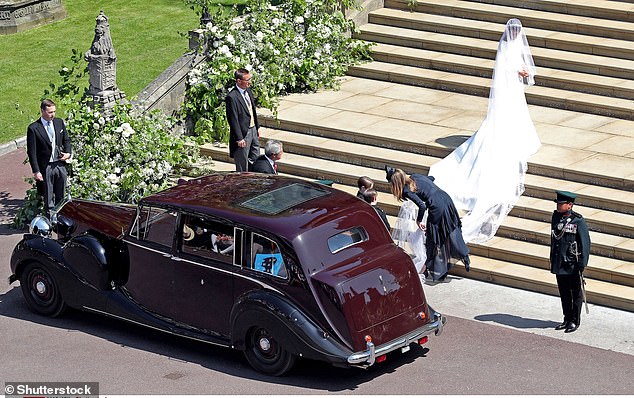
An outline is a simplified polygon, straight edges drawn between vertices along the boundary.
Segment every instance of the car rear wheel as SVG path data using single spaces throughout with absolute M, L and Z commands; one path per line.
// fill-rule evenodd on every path
M 66 306 L 62 298 L 57 284 L 51 273 L 44 268 L 41 264 L 36 263 L 32 263 L 27 265 L 21 274 L 20 281 L 21 288 L 26 301 L 30 309 L 34 312 L 43 315 L 54 317 L 58 316 L 65 310 Z
M 279 376 L 291 369 L 294 364 L 296 357 L 284 349 L 280 343 L 270 331 L 262 327 L 255 327 L 250 330 L 247 337 L 245 355 L 250 365 L 256 370 L 262 373 L 275 376 Z

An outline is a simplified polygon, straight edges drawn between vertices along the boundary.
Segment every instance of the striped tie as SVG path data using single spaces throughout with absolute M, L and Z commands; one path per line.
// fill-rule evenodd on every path
M 246 90 L 244 92 L 244 96 L 245 100 L 250 116 L 250 122 L 249 127 L 254 127 L 255 125 L 254 117 L 251 102 L 249 96 Z

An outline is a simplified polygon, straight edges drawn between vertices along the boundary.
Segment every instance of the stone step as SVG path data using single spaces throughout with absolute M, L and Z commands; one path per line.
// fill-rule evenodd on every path
M 634 239 L 634 215 L 629 215 L 576 205 L 574 210 L 583 215 L 591 232 L 594 253 L 609 257 L 634 261 L 634 242 L 629 241 Z M 554 210 L 554 204 L 552 200 L 521 196 L 517 204 L 511 211 L 507 220 L 500 228 L 498 235 L 544 244 L 548 244 L 550 237 L 549 232 L 551 216 Z M 390 215 L 397 215 L 400 205 L 387 191 L 380 191 L 386 194 L 379 197 L 380 206 Z
M 424 13 L 391 8 L 384 8 L 371 12 L 368 16 L 368 22 L 372 24 L 381 25 L 466 37 L 493 41 L 497 44 L 505 27 L 506 21 L 502 23 L 493 22 Z M 541 29 L 533 27 L 525 27 L 525 33 L 532 50 L 538 48 L 543 48 L 631 60 L 634 59 L 634 42 L 620 38 L 614 39 L 558 31 L 558 24 L 549 29 Z
M 602 0 L 591 0 L 572 2 L 569 0 L 544 0 L 524 2 L 518 2 L 514 0 L 470 0 L 471 2 L 478 3 L 493 4 L 548 12 L 569 15 L 585 16 L 589 17 L 621 21 L 634 22 L 634 6 L 631 1 L 623 0 L 610 1 Z
M 597 232 L 629 238 L 634 238 L 634 215 L 617 212 L 603 210 L 575 204 L 575 210 L 582 214 L 586 217 L 590 229 Z M 550 222 L 551 216 L 554 209 L 552 200 L 525 196 L 521 196 L 516 205 L 511 211 L 510 215 L 512 216 L 535 221 Z
M 341 146 L 337 143 L 327 156 L 331 159 L 336 156 L 341 160 L 381 169 L 388 160 L 411 172 L 427 173 L 430 166 L 440 158 L 447 155 L 450 150 L 438 151 L 430 150 L 424 140 L 417 140 L 417 135 L 427 133 L 426 129 L 417 128 L 423 132 L 411 132 L 400 134 L 384 130 L 372 131 L 357 123 L 357 129 L 333 129 L 328 126 L 330 118 L 326 117 L 307 125 L 298 121 L 318 106 L 299 104 L 297 112 L 291 112 L 296 107 L 288 107 L 279 111 L 277 120 L 264 115 L 260 118 L 262 125 L 276 128 L 275 134 L 281 134 L 278 139 L 286 141 L 283 135 L 295 131 L 302 133 L 302 139 L 288 139 L 294 147 L 305 142 L 313 142 L 318 152 L 323 142 L 329 139 L 339 140 L 349 142 Z M 554 190 L 565 189 L 579 193 L 578 204 L 628 214 L 634 214 L 634 192 L 614 188 L 597 186 L 591 183 L 598 181 L 611 181 L 615 187 L 621 188 L 634 184 L 634 181 L 617 178 L 611 179 L 607 176 L 596 175 L 592 168 L 588 171 L 567 169 L 551 170 L 545 165 L 530 161 L 529 172 L 540 171 L 548 176 L 528 174 L 525 183 L 527 196 L 547 199 L 552 197 Z M 540 156 L 559 162 L 563 161 L 564 155 L 555 155 L 556 148 L 549 150 L 546 143 L 533 158 Z M 344 115 L 347 120 L 361 122 L 369 116 L 347 111 Z M 625 173 L 633 172 L 634 168 L 634 160 L 628 162 L 619 157 L 614 162 L 630 164 L 633 168 Z M 561 181 L 566 178 L 589 182 Z M 579 158 L 593 157 L 587 153 Z M 356 152 L 349 152 L 346 148 L 354 148 Z M 369 148 L 354 145 L 369 145 Z M 429 152 L 434 155 L 422 155 Z M 313 149 L 307 149 L 310 154 Z
M 470 249 L 474 255 L 496 259 L 501 261 L 517 263 L 547 270 L 550 270 L 549 261 L 549 245 L 544 245 L 496 236 L 489 241 L 482 244 L 469 244 Z M 591 254 L 586 270 L 584 274 L 591 278 L 628 286 L 634 286 L 634 262 L 610 258 Z
M 386 44 L 377 44 L 371 48 L 371 55 L 374 61 L 422 68 L 487 78 L 491 78 L 495 60 L 485 60 L 478 58 L 427 50 L 409 48 Z M 535 79 L 537 85 L 571 91 L 575 91 L 605 96 L 634 100 L 634 81 L 625 79 L 608 77 L 543 67 L 538 67 Z
M 470 272 L 466 272 L 463 266 L 458 263 L 449 273 L 467 278 L 476 279 L 493 283 L 559 296 L 557 288 L 555 276 L 546 270 L 474 255 L 471 258 L 471 267 Z M 634 287 L 597 280 L 586 277 L 586 294 L 588 302 L 634 312 Z
M 456 265 L 449 273 L 460 276 L 548 294 L 557 296 L 558 294 L 555 278 L 548 270 L 511 262 L 494 259 L 471 254 L 471 270 L 467 273 L 461 264 Z M 586 288 L 588 302 L 612 307 L 634 312 L 634 287 L 592 279 L 588 274 Z M 235 167 L 226 154 L 223 160 L 219 159 L 214 161 L 214 170 L 221 171 L 234 171 Z M 227 152 L 227 148 L 215 148 L 210 145 L 205 145 L 200 149 L 207 148 L 202 152 L 211 153 L 213 157 L 222 158 Z M 356 186 L 336 184 L 332 186 L 352 194 L 356 193 Z M 392 226 L 395 220 L 393 216 L 389 216 Z M 293 175 L 300 178 L 308 178 L 300 176 Z
M 580 15 L 574 15 L 574 11 L 570 13 L 559 13 L 519 8 L 516 1 L 512 6 L 457 0 L 386 0 L 383 5 L 387 8 L 393 8 L 417 12 L 471 19 L 490 22 L 505 23 L 511 18 L 519 18 L 524 26 L 533 28 L 559 30 L 557 31 L 626 40 L 634 40 L 634 22 L 628 22 L 621 19 L 617 20 L 610 20 Z M 522 2 L 527 8 L 532 8 L 529 4 L 535 2 Z M 576 9 L 576 4 L 569 4 L 569 10 Z M 606 8 L 610 8 L 610 2 L 605 2 Z M 623 15 L 627 15 L 628 11 L 624 11 Z
M 403 65 L 398 65 L 374 61 L 350 67 L 348 71 L 348 75 L 365 78 L 400 83 L 487 97 L 489 96 L 490 79 L 480 77 Z M 526 88 L 525 94 L 527 103 L 543 106 L 614 117 L 630 120 L 634 120 L 634 111 L 631 100 L 570 91 L 547 87 L 533 86 Z
M 495 40 L 459 36 L 450 34 L 437 33 L 369 23 L 360 27 L 356 37 L 364 40 L 378 43 L 395 45 L 410 48 L 415 48 L 494 60 L 496 55 L 500 32 Z M 536 66 L 597 75 L 632 80 L 634 76 L 634 60 L 592 54 L 588 54 L 536 46 L 531 46 L 531 52 Z

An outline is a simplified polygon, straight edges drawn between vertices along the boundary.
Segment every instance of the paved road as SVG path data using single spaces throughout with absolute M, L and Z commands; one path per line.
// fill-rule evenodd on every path
M 53 319 L 37 316 L 28 311 L 18 286 L 5 283 L 9 272 L 8 258 L 14 245 L 21 237 L 21 232 L 9 229 L 7 224 L 19 205 L 26 187 L 20 176 L 30 174 L 28 167 L 21 164 L 25 154 L 22 149 L 0 157 L 0 320 L 0 386 L 6 381 L 99 381 L 101 394 L 320 394 L 330 393 L 365 394 L 634 394 L 634 331 L 634 314 L 598 306 L 591 306 L 591 314 L 584 317 L 582 327 L 574 334 L 565 334 L 551 330 L 560 317 L 558 298 L 459 278 L 449 278 L 449 282 L 425 287 L 429 299 L 436 309 L 448 315 L 448 323 L 442 335 L 432 337 L 426 347 L 390 357 L 387 362 L 365 371 L 356 369 L 339 369 L 320 363 L 301 360 L 288 376 L 279 379 L 263 376 L 251 370 L 239 352 L 205 345 L 89 314 L 72 311 L 60 318 Z

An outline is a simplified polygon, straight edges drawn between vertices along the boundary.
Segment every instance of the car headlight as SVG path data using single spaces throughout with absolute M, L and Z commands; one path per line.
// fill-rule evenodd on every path
M 51 235 L 52 228 L 51 223 L 45 216 L 38 215 L 30 222 L 29 230 L 31 234 L 39 235 L 45 237 L 47 237 Z

